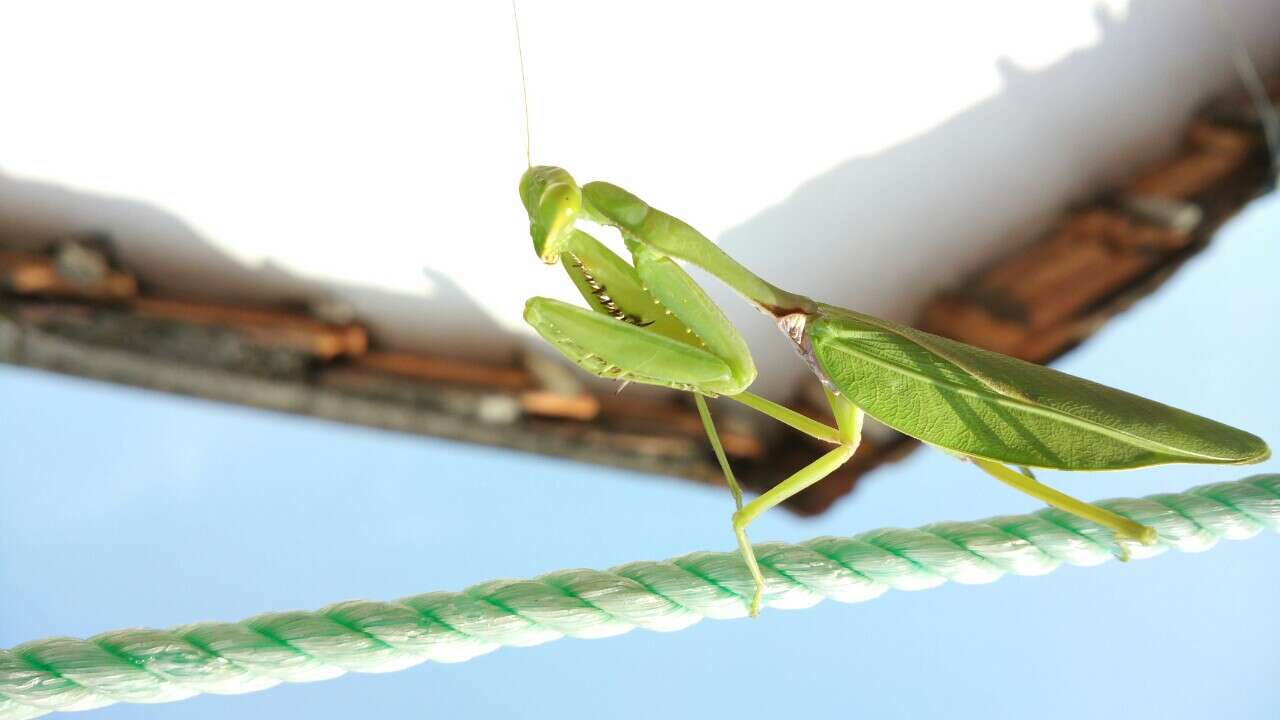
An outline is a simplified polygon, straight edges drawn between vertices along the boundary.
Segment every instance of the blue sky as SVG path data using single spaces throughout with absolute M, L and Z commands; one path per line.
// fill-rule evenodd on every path
M 56 633 L 81 636 L 119 627 L 239 618 L 264 611 L 316 607 L 347 597 L 387 598 L 576 566 L 596 567 L 731 546 L 728 493 L 671 480 L 184 399 L 0 366 L 0 647 Z M 344 717 L 467 717 L 647 718 L 652 716 L 797 717 L 1086 717 L 1127 712 L 1133 717 L 1274 717 L 1280 702 L 1280 537 L 1264 536 L 1201 553 L 1000 581 L 992 585 L 889 594 L 869 603 L 767 613 L 757 621 L 705 622 L 678 634 L 633 633 L 615 638 L 503 650 L 460 665 L 425 665 L 389 675 L 360 675 L 235 697 L 203 697 L 163 706 L 118 706 L 94 712 L 99 718 Z M 1280 199 L 1252 205 L 1159 293 L 1113 323 L 1058 367 L 1235 424 L 1280 443 L 1280 394 L 1273 376 L 1280 345 Z M 876 476 L 821 519 L 803 520 L 775 511 L 752 527 L 754 540 L 790 539 L 1026 511 L 1037 505 L 939 453 L 924 451 Z M 1066 491 L 1088 498 L 1146 494 L 1280 470 L 1275 460 L 1250 468 L 1164 468 L 1128 473 L 1048 477 Z

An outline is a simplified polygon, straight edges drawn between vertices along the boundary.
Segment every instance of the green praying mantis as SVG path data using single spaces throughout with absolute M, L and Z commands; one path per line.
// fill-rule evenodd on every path
M 1126 542 L 1155 543 L 1155 530 L 1040 484 L 1030 468 L 1082 471 L 1120 470 L 1173 463 L 1246 464 L 1264 460 L 1271 454 L 1263 439 L 1230 426 L 1090 381 L 781 290 L 758 277 L 685 222 L 652 207 L 624 189 L 605 182 L 576 183 L 565 169 L 532 165 L 520 180 L 519 193 L 528 214 L 535 252 L 545 264 L 560 262 L 589 305 L 587 309 L 539 296 L 527 301 L 524 318 L 544 339 L 575 364 L 599 377 L 661 386 L 692 393 L 709 440 L 736 503 L 731 525 L 755 586 L 748 610 L 758 615 L 766 583 L 745 530 L 763 512 L 829 475 L 855 454 L 866 414 L 901 432 L 967 460 L 996 479 L 1046 503 L 1112 530 L 1123 558 Z M 835 428 L 747 391 L 757 373 L 744 338 L 676 260 L 700 267 L 772 318 L 821 382 L 835 421 Z M 746 505 L 705 404 L 708 397 L 727 397 L 835 447 Z M 575 225 L 581 219 L 618 229 L 633 260 L 629 263 Z

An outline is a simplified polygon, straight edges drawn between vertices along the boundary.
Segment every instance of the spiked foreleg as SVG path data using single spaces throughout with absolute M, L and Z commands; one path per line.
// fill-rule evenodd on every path
M 651 332 L 647 329 L 623 322 L 603 314 L 551 299 L 535 297 L 527 301 L 524 318 L 536 331 L 566 357 L 592 374 L 609 379 L 623 380 L 689 391 L 699 389 L 715 394 L 712 389 L 730 382 L 730 370 L 724 361 L 702 350 Z

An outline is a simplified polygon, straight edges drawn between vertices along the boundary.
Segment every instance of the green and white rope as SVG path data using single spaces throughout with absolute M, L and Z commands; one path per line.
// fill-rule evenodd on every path
M 479 584 L 461 592 L 433 592 L 389 602 L 357 600 L 338 603 L 314 612 L 266 613 L 237 623 L 205 622 L 163 630 L 127 629 L 102 633 L 86 640 L 58 637 L 29 642 L 0 653 L 0 720 L 19 720 L 55 711 L 86 710 L 120 702 L 154 703 L 180 700 L 202 693 L 237 694 L 265 689 L 280 683 L 325 680 L 350 672 L 389 672 L 427 661 L 460 662 L 505 646 L 531 646 L 564 637 L 601 638 L 637 629 L 676 631 L 706 618 L 722 619 L 744 617 L 752 582 L 738 554 L 699 552 L 660 562 L 634 562 L 605 571 L 563 570 L 528 580 L 502 580 Z M 1040 575 L 1066 564 L 1091 567 L 1117 555 L 1108 530 L 1048 508 L 1030 515 L 996 517 L 980 522 L 937 523 L 917 529 L 881 529 L 846 538 L 825 537 L 798 544 L 768 543 L 755 546 L 768 581 L 764 604 L 774 608 L 806 608 L 826 599 L 852 603 L 872 599 L 889 589 L 922 590 L 950 581 L 971 584 L 991 582 L 1006 574 Z M 1135 559 L 1152 557 L 1170 549 L 1198 553 L 1221 540 L 1250 538 L 1265 529 L 1280 531 L 1280 475 L 1259 475 L 1239 481 L 1200 486 L 1184 493 L 1104 501 L 1100 505 L 1158 530 L 1158 545 L 1128 548 Z

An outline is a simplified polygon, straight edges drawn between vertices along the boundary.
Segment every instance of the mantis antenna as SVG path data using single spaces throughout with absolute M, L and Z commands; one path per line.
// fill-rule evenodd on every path
M 520 72 L 524 117 L 526 159 L 528 167 L 532 167 L 531 158 L 531 136 L 527 81 L 525 69 L 523 46 L 516 0 L 512 0 L 513 23 L 514 23 Z

